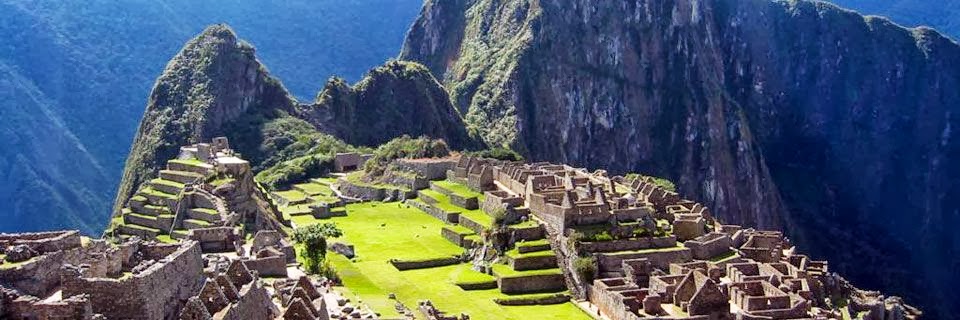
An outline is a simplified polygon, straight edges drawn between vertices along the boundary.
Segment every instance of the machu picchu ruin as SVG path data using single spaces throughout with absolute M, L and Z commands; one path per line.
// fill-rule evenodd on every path
M 941 229 L 957 225 L 950 187 L 954 171 L 940 162 L 954 155 L 949 122 L 942 127 L 916 127 L 914 122 L 950 121 L 952 112 L 937 109 L 897 118 L 870 108 L 876 92 L 898 92 L 899 86 L 857 90 L 812 78 L 824 77 L 855 86 L 840 65 L 851 59 L 831 30 L 847 28 L 851 16 L 861 29 L 898 31 L 869 37 L 872 48 L 909 34 L 901 53 L 924 47 L 912 60 L 930 62 L 945 45 L 922 29 L 909 30 L 816 2 L 752 0 L 680 1 L 425 1 L 400 53 L 352 83 L 333 76 L 311 97 L 293 94 L 260 62 L 255 45 L 240 39 L 227 24 L 210 25 L 174 55 L 155 82 L 129 152 L 110 208 L 103 207 L 103 224 L 52 230 L 21 228 L 0 234 L 0 320 L 344 320 L 348 319 L 431 320 L 914 320 L 943 318 L 957 294 L 947 280 L 956 265 L 956 239 Z M 893 129 L 917 130 L 933 141 L 923 150 L 877 144 Z M 922 80 L 917 71 L 870 61 L 860 63 L 891 83 Z M 957 80 L 948 75 L 917 96 L 951 102 Z M 825 106 L 849 100 L 858 110 L 835 123 Z M 811 30 L 787 23 L 800 17 L 821 22 Z M 54 196 L 46 186 L 22 185 L 40 198 Z M 820 69 L 764 60 L 770 56 L 817 65 Z M 913 182 L 946 190 L 915 193 Z M 756 35 L 769 28 L 783 33 L 771 38 Z M 823 134 L 843 135 L 844 143 L 834 144 Z M 959 64 L 936 60 L 929 69 Z M 866 205 L 866 196 L 891 198 Z M 922 220 L 924 227 L 894 228 Z M 886 209 L 898 216 L 873 215 Z M 918 165 L 899 162 L 913 156 Z
M 0 235 L 4 253 L 0 269 L 0 315 L 7 319 L 434 319 L 920 319 L 921 312 L 897 298 L 859 289 L 829 269 L 828 262 L 815 260 L 799 252 L 782 233 L 726 224 L 714 217 L 706 206 L 686 199 L 649 177 L 639 175 L 611 176 L 604 170 L 591 171 L 560 164 L 497 160 L 453 152 L 440 158 L 392 158 L 384 170 L 367 170 L 372 155 L 337 153 L 332 172 L 292 184 L 288 190 L 269 191 L 252 180 L 251 166 L 230 148 L 226 138 L 181 147 L 181 152 L 132 196 L 103 240 L 86 238 L 75 231 Z M 310 261 L 307 244 L 295 234 L 312 226 L 326 231 L 321 261 Z

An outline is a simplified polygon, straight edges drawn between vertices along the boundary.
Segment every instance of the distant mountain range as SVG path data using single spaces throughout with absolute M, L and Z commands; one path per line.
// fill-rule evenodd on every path
M 941 0 L 937 1 L 927 0 L 828 0 L 843 7 L 855 10 L 866 15 L 878 15 L 888 17 L 895 22 L 904 26 L 913 27 L 922 25 L 932 27 L 955 39 L 960 39 L 960 1 L 954 0 Z
M 421 0 L 361 0 L 348 2 L 327 0 L 291 0 L 268 6 L 258 1 L 127 0 L 55 1 L 0 0 L 0 106 L 0 231 L 24 231 L 63 228 L 78 228 L 89 234 L 98 234 L 106 225 L 125 159 L 154 81 L 185 42 L 209 25 L 222 22 L 229 23 L 257 48 L 258 55 L 284 80 L 287 88 L 300 99 L 311 101 L 330 76 L 337 75 L 354 82 L 371 68 L 397 55 L 407 29 L 421 8 Z

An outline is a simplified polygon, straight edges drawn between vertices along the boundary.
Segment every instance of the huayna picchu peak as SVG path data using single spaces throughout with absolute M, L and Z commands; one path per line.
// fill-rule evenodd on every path
M 723 320 L 852 319 L 879 320 L 955 319 L 957 294 L 958 211 L 960 156 L 954 124 L 960 103 L 960 45 L 930 28 L 905 28 L 881 17 L 866 16 L 823 2 L 800 0 L 630 0 L 626 1 L 426 0 L 396 57 L 373 67 L 355 83 L 331 74 L 310 101 L 291 93 L 258 57 L 257 49 L 225 24 L 211 25 L 183 46 L 156 79 L 131 148 L 106 230 L 97 239 L 76 231 L 0 233 L 0 319 L 178 319 L 182 320 L 471 319 Z M 304 64 L 323 57 L 301 57 Z

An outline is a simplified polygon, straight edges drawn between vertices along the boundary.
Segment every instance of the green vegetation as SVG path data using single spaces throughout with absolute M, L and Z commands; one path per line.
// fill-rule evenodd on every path
M 591 319 L 571 303 L 541 306 L 500 306 L 493 299 L 507 299 L 511 296 L 500 293 L 498 289 L 474 290 L 465 291 L 455 284 L 460 283 L 482 283 L 493 280 L 491 276 L 472 270 L 470 263 L 423 269 L 399 271 L 388 263 L 389 259 L 415 260 L 461 255 L 464 251 L 441 236 L 441 229 L 445 227 L 457 229 L 457 226 L 448 226 L 435 218 L 414 208 L 398 203 L 364 203 L 346 205 L 348 216 L 331 218 L 344 233 L 342 240 L 355 246 L 357 257 L 351 260 L 337 254 L 328 254 L 327 259 L 336 270 L 345 287 L 335 289 L 343 292 L 346 297 L 360 299 L 386 318 L 402 318 L 394 309 L 394 301 L 388 298 L 389 293 L 394 293 L 398 300 L 409 306 L 414 306 L 420 299 L 430 299 L 442 310 L 452 313 L 463 312 L 486 319 Z M 294 224 L 298 226 L 316 223 L 320 221 L 310 216 L 293 217 Z
M 327 247 L 327 243 L 326 239 L 331 237 L 335 238 L 342 235 L 342 231 L 338 229 L 336 225 L 332 223 L 324 223 L 322 224 L 312 224 L 298 227 L 294 229 L 293 238 L 296 242 L 302 246 L 301 256 L 306 262 L 305 266 L 308 272 L 316 274 L 321 273 Z
M 434 140 L 424 137 L 414 139 L 409 136 L 404 135 L 378 147 L 373 153 L 373 157 L 365 163 L 364 170 L 368 176 L 377 177 L 382 176 L 388 165 L 394 160 L 402 158 L 429 158 L 444 157 L 450 155 L 450 150 L 447 145 L 443 140 Z
M 727 260 L 732 259 L 738 256 L 737 252 L 733 250 L 731 250 L 727 252 L 718 256 L 709 259 L 713 262 L 723 262 Z
M 629 173 L 625 175 L 626 179 L 630 180 L 635 179 L 650 178 L 654 184 L 667 190 L 675 192 L 677 191 L 676 186 L 673 182 L 667 179 L 653 176 L 648 176 L 636 173 Z
M 439 187 L 449 191 L 452 193 L 464 198 L 478 197 L 481 201 L 483 194 L 478 192 L 474 191 L 467 186 L 462 184 L 447 180 L 443 180 L 441 181 L 433 181 L 432 183 Z
M 494 275 L 499 277 L 506 278 L 522 277 L 536 275 L 559 275 L 563 273 L 559 268 L 543 269 L 536 270 L 518 271 L 507 265 L 501 264 L 493 264 L 492 267 Z
M 597 266 L 597 260 L 593 257 L 579 257 L 574 260 L 573 267 L 575 271 L 580 277 L 584 281 L 588 283 L 592 282 L 595 276 L 598 269 Z
M 359 150 L 332 136 L 318 132 L 307 122 L 287 116 L 270 121 L 263 125 L 260 133 L 265 137 L 259 149 L 272 152 L 264 152 L 260 154 L 255 154 L 251 161 L 262 159 L 261 163 L 256 169 L 262 169 L 255 178 L 269 188 L 276 189 L 287 187 L 293 184 L 305 181 L 311 177 L 323 176 L 333 170 L 333 161 L 336 153 L 360 151 Z
M 520 161 L 524 160 L 523 156 L 516 152 L 510 149 L 502 147 L 494 147 L 494 148 L 478 151 L 471 152 L 467 152 L 467 155 L 501 160 L 512 161 Z

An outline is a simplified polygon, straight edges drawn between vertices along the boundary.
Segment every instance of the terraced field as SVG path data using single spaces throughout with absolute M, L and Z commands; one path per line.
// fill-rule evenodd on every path
M 506 306 L 495 303 L 495 299 L 511 299 L 543 296 L 539 293 L 511 295 L 505 294 L 495 287 L 491 289 L 465 290 L 456 284 L 495 284 L 497 277 L 471 270 L 471 265 L 465 263 L 431 268 L 400 271 L 389 263 L 390 258 L 412 260 L 445 257 L 461 254 L 465 250 L 441 237 L 441 229 L 447 224 L 415 208 L 399 202 L 351 204 L 346 206 L 347 216 L 321 220 L 335 222 L 344 232 L 342 240 L 355 246 L 357 256 L 353 261 L 332 252 L 327 255 L 346 285 L 342 289 L 347 295 L 363 301 L 387 318 L 395 318 L 399 316 L 394 309 L 394 301 L 387 298 L 390 293 L 394 293 L 399 301 L 411 308 L 415 308 L 417 300 L 430 299 L 441 309 L 450 313 L 467 313 L 478 319 L 591 319 L 571 302 L 549 305 L 523 306 Z M 507 265 L 498 265 L 495 270 L 509 271 L 509 276 L 518 276 L 527 273 L 557 273 L 558 269 L 515 271 Z M 294 225 L 305 225 L 321 221 L 308 215 L 292 217 Z M 458 226 L 450 226 L 464 232 L 471 231 Z

